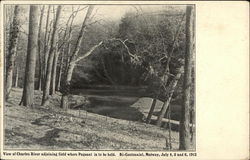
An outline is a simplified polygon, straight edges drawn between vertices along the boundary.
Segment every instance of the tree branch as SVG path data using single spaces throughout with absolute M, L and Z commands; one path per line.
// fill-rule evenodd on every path
M 125 43 L 125 42 L 129 40 L 127 39 L 123 41 L 121 39 L 113 38 L 111 39 L 109 40 L 112 41 L 119 41 L 122 45 L 123 43 L 123 45 L 126 49 L 130 57 L 132 57 L 134 60 L 139 61 L 138 57 L 139 59 L 139 57 L 135 55 L 133 55 L 130 51 L 128 47 Z
M 95 49 L 102 45 L 103 41 L 100 42 L 100 43 L 94 46 L 87 52 L 82 56 L 77 58 L 77 59 L 71 62 L 75 63 L 87 57 L 92 54 Z
M 127 39 L 123 41 L 121 39 L 113 38 L 108 40 L 111 41 L 117 41 L 121 43 L 126 49 L 130 57 L 132 57 L 134 60 L 139 61 L 138 56 L 132 54 L 129 49 L 127 45 L 124 43 L 129 40 Z M 85 58 L 89 56 L 94 50 L 103 44 L 103 41 L 100 42 L 100 43 L 94 46 L 86 53 L 82 56 L 77 58 L 77 59 L 72 62 L 74 63 L 80 61 L 80 60 Z

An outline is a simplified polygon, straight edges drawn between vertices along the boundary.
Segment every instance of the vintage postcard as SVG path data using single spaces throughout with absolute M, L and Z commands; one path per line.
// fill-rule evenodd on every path
M 1 1 L 1 66 L 1 159 L 147 159 L 249 159 L 249 19 L 249 5 L 246 1 L 230 2 L 162 1 L 21 1 Z

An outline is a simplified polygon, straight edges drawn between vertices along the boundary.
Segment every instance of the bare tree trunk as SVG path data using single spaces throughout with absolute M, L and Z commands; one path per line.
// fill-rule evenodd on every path
M 74 18 L 73 18 L 71 22 L 71 24 L 69 30 L 67 44 L 67 52 L 66 57 L 65 61 L 66 59 L 65 70 L 66 71 L 65 74 L 67 71 L 70 59 L 71 47 L 71 43 L 70 42 L 72 38 L 72 25 Z
M 6 17 L 4 26 L 5 24 L 5 35 L 6 47 L 4 47 L 5 53 L 5 62 L 9 61 L 7 59 L 7 58 L 9 54 L 9 53 L 8 49 L 9 50 L 11 35 L 12 26 L 14 14 L 13 15 L 15 7 L 16 6 L 8 6 L 10 7 L 6 7 Z M 6 72 L 4 73 L 6 74 Z M 6 79 L 6 75 L 5 76 Z
M 169 85 L 168 90 L 167 100 L 165 101 L 163 106 L 160 112 L 160 116 L 159 114 L 156 124 L 156 125 L 160 127 L 162 122 L 162 120 L 166 112 L 168 107 L 169 107 L 172 97 L 172 96 L 174 92 L 178 82 L 183 72 L 183 66 L 181 66 L 178 70 L 177 74 L 176 75 Z
M 59 68 L 57 81 L 56 84 L 56 90 L 59 91 L 61 86 L 61 82 L 62 72 L 63 66 L 64 56 L 64 52 L 60 53 L 63 54 L 61 56 Z
M 83 22 L 78 36 L 75 48 L 73 51 L 72 56 L 70 58 L 67 71 L 66 78 L 66 79 L 63 85 L 62 93 L 61 104 L 61 108 L 68 109 L 68 97 L 70 88 L 70 84 L 73 72 L 74 66 L 75 68 L 75 63 L 74 61 L 76 60 L 78 53 L 80 49 L 81 41 L 82 43 L 83 36 L 85 32 L 86 24 L 89 19 L 94 7 L 90 5 L 87 11 L 86 15 Z
M 61 108 L 68 109 L 68 97 L 70 89 L 71 81 L 73 73 L 74 68 L 76 64 L 76 62 L 80 61 L 80 60 L 85 58 L 91 54 L 95 49 L 102 45 L 102 42 L 100 42 L 100 43 L 94 46 L 87 52 L 82 56 L 74 59 L 73 61 L 71 58 L 71 60 L 68 67 L 67 72 L 66 79 L 63 87 L 62 94 L 63 92 L 62 96 L 61 103 Z
M 41 11 L 40 18 L 39 26 L 38 35 L 38 50 L 39 62 L 38 60 L 39 64 L 39 75 L 38 79 L 37 88 L 39 90 L 41 90 L 42 78 L 42 63 L 41 48 L 41 31 L 43 19 L 44 10 L 45 6 L 43 6 Z
M 19 69 L 16 63 L 16 73 L 15 80 L 14 87 L 18 87 L 19 73 Z
M 62 94 L 63 92 L 61 102 L 61 108 L 67 109 L 68 107 L 68 98 L 67 98 L 69 94 L 71 82 L 72 77 L 74 68 L 76 64 L 76 62 L 80 61 L 80 60 L 85 58 L 91 54 L 95 49 L 102 45 L 103 42 L 102 41 L 98 44 L 97 44 L 91 48 L 91 49 L 82 56 L 70 61 L 67 71 L 66 79 L 63 87 Z
M 58 53 L 59 55 L 58 48 L 58 43 L 55 50 L 53 61 L 52 72 L 51 86 L 50 91 L 50 95 L 51 95 L 55 94 L 55 90 L 56 86 L 55 87 L 56 83 L 56 79 L 57 69 Z
M 150 123 L 152 115 L 153 115 L 153 111 L 154 111 L 157 100 L 158 99 L 154 98 L 151 105 L 150 110 L 147 117 L 146 122 L 148 125 Z
M 192 68 L 193 48 L 193 11 L 193 6 L 187 6 L 186 11 L 186 50 L 185 61 L 184 76 L 183 95 L 183 104 L 181 112 L 180 131 L 179 137 L 180 141 L 179 148 L 181 150 L 188 150 L 190 147 L 191 143 L 190 128 L 189 123 L 190 125 L 190 94 L 192 81 L 191 74 Z
M 48 53 L 47 54 L 48 49 L 49 41 L 48 43 L 50 36 L 48 33 L 49 22 L 50 14 L 50 6 L 51 8 L 50 4 L 48 7 L 47 14 L 46 25 L 45 30 L 44 45 L 43 53 L 44 53 L 43 61 L 44 65 L 43 72 L 43 77 L 42 75 L 43 79 L 43 85 L 45 84 L 46 72 L 47 65 Z M 44 86 L 43 87 L 44 89 Z
M 64 58 L 65 63 L 64 61 L 65 65 L 63 65 L 64 67 L 63 66 L 64 70 L 63 73 L 64 71 L 63 75 L 66 76 L 69 63 L 70 60 L 71 46 L 70 42 L 68 41 L 67 47 L 67 51 L 65 53 L 65 60 Z M 72 34 L 69 38 L 71 39 L 72 37 L 71 38 Z
M 24 86 L 22 99 L 20 103 L 21 104 L 22 104 L 25 106 L 33 106 L 34 89 L 35 73 L 36 58 L 37 50 L 38 29 L 38 6 L 34 5 L 30 5 L 29 26 L 28 42 L 27 53 L 26 66 L 25 73 Z
M 38 56 L 39 60 L 38 61 L 39 65 L 38 63 L 39 67 L 39 72 L 37 85 L 36 89 L 40 91 L 42 87 L 42 66 L 41 57 L 40 53 L 38 53 Z
M 51 42 L 50 40 L 51 46 L 49 51 L 48 64 L 47 62 L 46 76 L 43 92 L 42 105 L 45 105 L 48 100 L 49 96 L 50 86 L 51 79 L 52 65 L 54 57 L 54 53 L 55 45 L 56 41 L 55 43 L 55 36 L 57 31 L 57 27 L 60 15 L 61 10 L 61 6 L 58 6 L 56 14 L 55 23 L 54 21 L 53 29 L 51 37 Z
M 60 63 L 58 76 L 56 84 L 56 90 L 60 90 L 61 88 L 61 79 L 63 71 L 64 65 L 63 65 L 65 53 L 65 48 L 68 48 L 67 53 L 67 55 L 65 67 L 65 72 L 67 75 L 67 71 L 69 62 L 69 57 L 71 50 L 71 46 L 70 42 L 72 38 L 72 28 L 73 22 L 75 18 L 79 11 L 80 10 L 77 10 L 72 13 L 68 19 L 66 24 L 66 28 L 64 33 L 62 47 L 61 51 L 60 50 L 59 54 L 61 53 L 61 58 Z M 68 38 L 67 35 L 67 30 L 68 32 Z M 67 44 L 67 47 L 64 46 Z M 67 41 L 66 39 L 67 37 Z M 66 44 L 65 42 L 66 40 Z
M 70 85 L 72 84 L 70 84 L 72 77 L 73 71 L 75 64 L 76 63 L 70 63 L 68 67 L 66 78 L 65 83 L 63 85 L 63 89 L 61 101 L 61 108 L 66 109 L 68 109 L 68 97 L 70 89 Z
M 63 59 L 65 52 L 65 43 L 67 35 L 67 30 L 68 32 L 68 41 L 67 39 L 68 47 L 68 54 L 70 54 L 70 43 L 72 36 L 72 25 L 75 18 L 79 10 L 78 10 L 74 12 L 73 12 L 68 19 L 66 25 L 65 31 L 63 37 L 62 44 L 59 46 L 58 47 L 59 51 L 57 52 L 56 52 L 53 63 L 53 73 L 52 86 L 51 90 L 52 94 L 57 90 L 60 90 L 61 77 L 63 65 Z M 61 57 L 59 69 L 58 76 L 57 75 L 57 65 L 58 57 L 61 52 Z M 67 69 L 67 66 L 66 67 Z
M 167 99 L 164 103 L 157 120 L 156 125 L 160 127 L 162 122 L 162 119 L 164 116 L 170 103 L 172 96 L 173 93 L 180 77 L 182 73 L 183 67 L 180 67 L 178 70 L 177 74 L 170 84 L 169 83 L 168 90 L 168 94 Z M 173 43 L 172 41 L 171 49 L 168 55 L 167 62 L 164 72 L 164 74 L 161 78 L 164 84 L 162 85 L 166 85 L 169 79 L 170 69 L 169 67 L 172 55 L 174 52 L 175 46 L 178 39 L 180 33 L 183 20 L 184 16 L 185 15 L 183 15 L 179 23 L 175 33 L 174 36 Z
M 6 98 L 7 100 L 9 96 L 11 91 L 12 86 L 13 74 L 14 65 L 17 49 L 17 45 L 19 32 L 20 22 L 20 8 L 17 4 L 14 9 L 13 23 L 12 24 L 10 29 L 11 29 L 10 33 L 9 44 L 8 52 L 9 52 L 7 57 L 6 64 Z

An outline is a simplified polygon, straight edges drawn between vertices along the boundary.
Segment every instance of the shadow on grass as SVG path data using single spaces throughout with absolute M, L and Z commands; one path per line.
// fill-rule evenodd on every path
M 36 145 L 40 145 L 42 146 L 38 149 L 58 149 L 62 148 L 81 149 L 87 150 L 96 149 L 100 149 L 101 146 L 108 146 L 106 145 L 110 142 L 117 145 L 112 145 L 107 148 L 120 149 L 127 148 L 134 149 L 138 148 L 138 147 L 135 141 L 135 143 L 124 142 L 111 137 L 107 138 L 108 137 L 100 137 L 94 134 L 88 133 L 84 133 L 86 134 L 82 135 L 82 133 L 73 132 L 61 129 L 56 128 L 52 128 L 46 132 L 44 136 L 40 138 L 36 138 L 30 135 L 24 133 L 11 130 L 7 129 L 5 129 L 5 139 L 9 140 L 4 144 L 9 148 L 13 149 L 14 148 L 19 148 L 26 149 L 30 146 L 35 144 Z M 63 132 L 70 135 L 78 135 L 83 136 L 83 140 L 75 141 L 65 141 L 56 139 L 60 137 L 59 132 Z M 15 142 L 16 137 L 22 138 L 22 142 L 21 143 L 16 141 Z M 22 146 L 28 146 L 24 148 Z M 13 147 L 13 146 L 17 146 L 18 147 Z
M 52 128 L 52 129 L 47 131 L 43 137 L 39 138 L 32 137 L 32 136 L 27 134 L 15 131 L 9 130 L 10 129 L 5 129 L 5 139 L 7 139 L 9 141 L 4 144 L 9 147 L 7 148 L 16 148 L 11 146 L 21 145 L 19 146 L 28 146 L 36 144 L 38 145 L 45 146 L 39 149 L 57 148 L 55 149 L 62 148 L 66 148 L 64 147 L 76 149 L 79 148 L 75 145 L 73 145 L 81 142 L 73 142 L 57 140 L 55 139 L 60 137 L 59 133 L 62 131 L 66 131 L 61 129 L 56 128 Z M 15 142 L 14 137 L 20 137 L 23 139 L 21 143 L 19 142 Z M 16 147 L 19 148 L 21 147 Z M 24 147 L 27 148 L 29 147 Z

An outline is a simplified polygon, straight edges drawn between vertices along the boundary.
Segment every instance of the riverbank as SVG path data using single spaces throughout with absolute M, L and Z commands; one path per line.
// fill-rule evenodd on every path
M 9 101 L 5 103 L 4 112 L 4 129 L 5 127 L 4 139 L 5 143 L 4 148 L 7 149 L 58 150 L 137 150 L 165 150 L 166 146 L 166 138 L 168 135 L 168 130 L 151 125 L 135 121 L 120 119 L 88 112 L 81 110 L 72 110 L 70 109 L 66 111 L 59 108 L 60 100 L 60 94 L 58 93 L 50 98 L 50 102 L 47 106 L 41 107 L 40 105 L 42 92 L 38 91 L 35 92 L 35 104 L 33 108 L 26 107 L 17 105 L 21 100 L 22 89 L 14 88 Z M 173 149 L 178 149 L 178 132 L 173 131 L 172 133 L 173 143 Z M 72 102 L 81 99 L 82 101 L 86 100 L 84 96 L 72 95 Z

